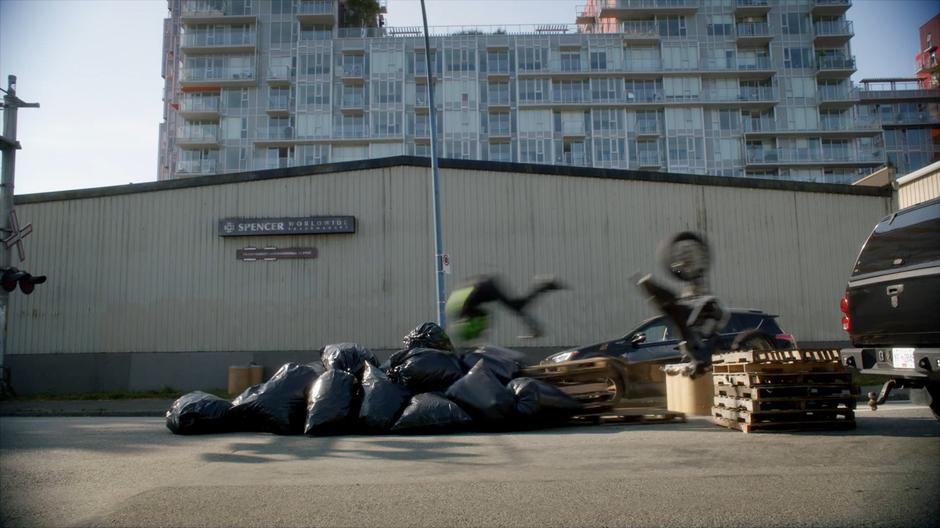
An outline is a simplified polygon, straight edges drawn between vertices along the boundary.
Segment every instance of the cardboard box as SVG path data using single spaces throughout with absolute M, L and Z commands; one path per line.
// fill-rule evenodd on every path
M 693 379 L 683 375 L 666 375 L 667 410 L 673 411 L 695 416 L 710 416 L 714 398 L 713 377 L 711 372 Z
M 246 366 L 230 366 L 228 370 L 228 385 L 227 390 L 229 394 L 234 396 L 239 394 L 252 385 L 256 385 L 261 383 L 263 379 L 263 367 L 259 365 L 250 365 Z

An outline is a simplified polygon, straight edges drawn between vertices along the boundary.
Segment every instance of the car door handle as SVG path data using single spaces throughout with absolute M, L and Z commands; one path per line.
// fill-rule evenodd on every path
M 895 285 L 887 286 L 886 291 L 887 295 L 892 296 L 898 295 L 903 292 L 904 286 L 903 284 L 897 284 Z

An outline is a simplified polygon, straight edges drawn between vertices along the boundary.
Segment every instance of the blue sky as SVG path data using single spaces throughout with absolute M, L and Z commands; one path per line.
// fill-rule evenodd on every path
M 24 147 L 17 155 L 16 194 L 112 185 L 156 180 L 157 164 L 158 126 L 162 119 L 162 80 L 160 76 L 163 20 L 168 12 L 165 0 L 0 0 L 0 85 L 6 89 L 7 74 L 18 75 L 18 94 L 27 102 L 39 102 L 42 108 L 19 111 L 18 137 Z M 939 0 L 855 0 L 847 16 L 856 24 L 853 51 L 859 63 L 855 81 L 868 77 L 912 76 L 918 44 L 917 28 L 940 10 Z M 579 0 L 427 0 L 430 26 L 556 23 L 573 23 Z M 412 26 L 421 24 L 420 5 L 417 0 L 388 0 L 389 25 Z

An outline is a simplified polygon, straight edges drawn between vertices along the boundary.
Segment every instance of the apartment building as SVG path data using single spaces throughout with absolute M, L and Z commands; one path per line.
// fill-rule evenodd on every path
M 887 163 L 895 168 L 896 175 L 907 174 L 940 160 L 940 86 L 925 86 L 923 80 L 914 77 L 904 78 L 862 79 L 859 89 L 860 102 L 858 111 L 865 119 L 879 123 L 882 127 Z
M 859 96 L 849 80 L 856 67 L 851 53 L 852 23 L 845 18 L 850 0 L 595 0 L 577 9 L 576 24 L 466 28 L 431 28 L 431 54 L 440 157 L 841 183 L 849 183 L 886 162 L 880 124 L 858 109 Z M 339 24 L 342 2 L 323 0 L 169 0 L 170 16 L 165 25 L 165 121 L 161 128 L 159 179 L 400 155 L 430 155 L 426 52 L 421 27 L 346 28 Z

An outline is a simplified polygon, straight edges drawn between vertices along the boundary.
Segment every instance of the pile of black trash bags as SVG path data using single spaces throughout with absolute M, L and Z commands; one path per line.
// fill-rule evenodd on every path
M 467 431 L 499 431 L 532 429 L 559 425 L 582 408 L 578 402 L 552 385 L 531 378 L 519 377 L 521 365 L 515 352 L 491 346 L 483 346 L 463 354 L 458 354 L 444 331 L 436 323 L 424 323 L 404 337 L 404 347 L 381 365 L 368 349 L 352 343 L 328 345 L 322 351 L 320 360 L 308 364 L 286 363 L 266 382 L 249 388 L 230 402 L 224 399 L 199 391 L 186 394 L 174 402 L 166 414 L 167 427 L 175 434 L 198 434 L 251 431 L 289 435 L 302 433 L 311 436 L 347 434 L 434 434 Z

